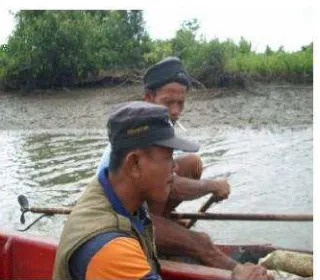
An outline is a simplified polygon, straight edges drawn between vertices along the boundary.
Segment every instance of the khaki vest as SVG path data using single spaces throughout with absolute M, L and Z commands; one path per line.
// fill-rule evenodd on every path
M 105 232 L 117 230 L 124 231 L 139 241 L 147 257 L 148 261 L 154 272 L 159 273 L 159 265 L 157 258 L 152 224 L 146 226 L 142 235 L 132 227 L 129 219 L 115 212 L 103 191 L 103 189 L 96 177 L 89 184 L 73 209 L 66 223 L 61 236 L 55 259 L 55 263 L 53 275 L 53 280 L 63 280 L 72 279 L 69 270 L 69 260 L 75 250 L 88 240 L 97 235 Z

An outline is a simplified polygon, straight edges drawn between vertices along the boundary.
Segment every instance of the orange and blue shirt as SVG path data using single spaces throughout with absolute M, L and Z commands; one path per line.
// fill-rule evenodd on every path
M 69 268 L 72 279 L 130 279 L 157 280 L 161 278 L 151 267 L 143 250 L 138 240 L 133 238 L 127 234 L 119 231 L 113 231 L 97 235 L 89 240 L 78 248 L 71 257 L 69 263 Z M 145 226 L 150 220 L 147 215 L 147 211 L 142 205 L 138 208 L 137 215 L 131 215 L 126 209 L 117 196 L 108 180 L 108 169 L 101 169 L 98 175 L 99 182 L 102 186 L 105 193 L 116 212 L 130 219 L 131 223 L 138 231 L 142 232 Z

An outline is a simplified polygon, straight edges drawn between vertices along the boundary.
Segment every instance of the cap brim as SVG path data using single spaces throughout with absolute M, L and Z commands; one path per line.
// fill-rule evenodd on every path
M 185 140 L 176 136 L 173 136 L 175 137 L 169 139 L 157 141 L 154 144 L 159 146 L 171 148 L 187 152 L 197 152 L 199 149 L 199 145 L 196 144 L 187 140 Z

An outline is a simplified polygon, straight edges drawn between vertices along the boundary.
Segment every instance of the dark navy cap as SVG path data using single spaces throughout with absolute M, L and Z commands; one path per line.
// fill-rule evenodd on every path
M 191 84 L 190 78 L 188 74 L 184 68 L 182 63 L 180 59 L 176 57 L 168 57 L 164 59 L 148 68 L 144 76 L 143 80 L 145 88 L 153 90 L 161 87 L 168 83 L 173 82 L 177 82 L 189 88 Z
M 141 148 L 153 145 L 171 148 L 188 152 L 195 152 L 199 150 L 199 145 L 175 136 L 174 128 L 170 122 L 167 107 L 142 101 L 124 102 L 114 111 L 110 114 L 107 126 L 109 139 L 111 144 L 112 150 L 130 149 L 137 148 Z

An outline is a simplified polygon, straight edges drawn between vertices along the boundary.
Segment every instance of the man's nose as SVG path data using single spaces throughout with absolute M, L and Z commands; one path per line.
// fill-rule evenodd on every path
M 171 116 L 176 118 L 179 117 L 180 113 L 180 108 L 177 104 L 173 104 L 170 108 L 170 110 Z

